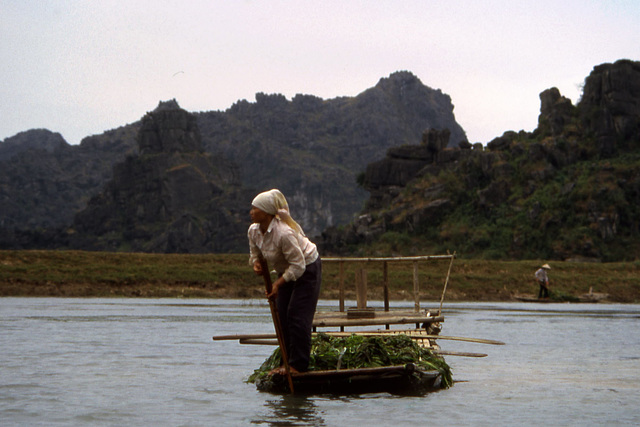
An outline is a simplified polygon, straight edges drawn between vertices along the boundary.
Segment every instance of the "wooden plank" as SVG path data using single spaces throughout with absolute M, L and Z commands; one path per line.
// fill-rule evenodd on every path
M 240 344 L 262 345 L 268 345 L 277 346 L 279 342 L 275 339 L 261 339 L 245 338 L 241 338 L 239 341 Z
M 388 366 L 372 368 L 361 368 L 347 369 L 333 370 L 309 371 L 302 373 L 295 373 L 292 375 L 296 378 L 309 377 L 323 377 L 327 376 L 331 377 L 340 376 L 363 375 L 375 375 L 393 373 L 409 373 L 413 372 L 418 368 L 412 363 L 405 365 Z
M 373 307 L 369 307 L 370 309 L 374 309 L 377 318 L 394 317 L 417 316 L 424 316 L 428 317 L 431 316 L 430 311 L 424 310 L 420 312 L 416 312 L 411 309 L 401 309 L 386 311 L 380 310 Z M 314 316 L 314 320 L 329 319 L 346 318 L 346 312 L 328 311 L 317 311 Z M 354 308 L 358 307 L 349 307 L 347 310 Z
M 356 271 L 355 283 L 356 289 L 357 309 L 365 309 L 367 306 L 367 271 L 363 268 L 358 268 Z
M 460 352 L 452 351 L 432 350 L 433 353 L 437 355 L 459 356 L 464 357 L 486 357 L 487 355 L 488 354 L 480 353 Z
M 441 316 L 410 316 L 402 317 L 388 316 L 390 317 L 367 319 L 314 319 L 313 323 L 313 327 L 319 327 L 362 326 L 370 326 L 390 324 L 409 324 L 413 323 L 417 324 L 443 322 L 445 317 Z
M 247 338 L 254 339 L 272 339 L 277 337 L 275 333 L 267 333 L 265 334 L 240 334 L 224 335 L 214 336 L 211 338 L 215 341 L 222 340 L 238 340 Z

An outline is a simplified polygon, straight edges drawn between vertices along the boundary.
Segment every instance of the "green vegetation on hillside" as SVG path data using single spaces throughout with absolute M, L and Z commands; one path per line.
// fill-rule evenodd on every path
M 535 165 L 528 165 L 518 157 L 504 163 L 517 172 L 509 183 L 511 193 L 497 204 L 478 208 L 483 203 L 478 200 L 480 191 L 486 187 L 481 180 L 474 180 L 475 186 L 464 185 L 463 180 L 470 182 L 469 178 L 451 171 L 443 172 L 438 179 L 446 184 L 449 197 L 459 203 L 437 229 L 427 228 L 427 241 L 444 243 L 449 247 L 456 247 L 462 253 L 487 259 L 533 259 L 537 258 L 564 259 L 576 254 L 606 260 L 633 260 L 640 250 L 637 220 L 640 216 L 640 205 L 632 202 L 636 196 L 624 193 L 635 190 L 620 185 L 621 182 L 637 182 L 640 178 L 640 153 L 629 153 L 616 159 L 593 159 L 580 162 L 557 171 L 543 181 L 532 185 L 529 177 L 535 173 Z M 466 168 L 473 173 L 480 167 L 466 163 Z M 434 249 L 438 251 L 442 249 L 437 244 Z
M 395 252 L 408 255 L 417 251 L 440 252 L 452 247 L 466 258 L 514 260 L 527 259 L 614 261 L 634 261 L 640 259 L 640 167 L 640 102 L 640 61 L 619 60 L 614 63 L 598 65 L 586 79 L 580 102 L 575 106 L 554 87 L 540 93 L 541 107 L 535 131 L 506 132 L 485 145 L 462 145 L 459 149 L 441 148 L 437 140 L 444 135 L 427 134 L 420 144 L 389 149 L 384 159 L 369 165 L 358 181 L 371 195 L 365 210 L 355 223 L 330 234 L 329 249 L 346 253 L 384 252 L 390 244 Z
M 372 219 L 369 230 L 385 230 L 372 239 L 370 234 L 350 248 L 341 248 L 344 253 L 373 253 L 390 251 L 407 255 L 426 250 L 431 253 L 441 253 L 453 247 L 467 258 L 496 259 L 546 259 L 563 260 L 579 257 L 603 261 L 634 261 L 640 253 L 640 231 L 637 220 L 640 216 L 640 151 L 621 152 L 607 157 L 594 152 L 595 140 L 591 138 L 549 137 L 535 133 L 508 132 L 486 150 L 461 152 L 454 162 L 431 166 L 433 172 L 420 174 L 400 190 L 390 186 L 391 202 L 368 209 Z M 384 194 L 384 186 L 374 190 Z

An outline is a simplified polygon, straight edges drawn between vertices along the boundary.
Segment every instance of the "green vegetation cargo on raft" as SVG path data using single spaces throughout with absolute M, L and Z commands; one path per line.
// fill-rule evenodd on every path
M 449 388 L 452 384 L 451 369 L 445 361 L 427 349 L 420 346 L 408 336 L 402 334 L 386 336 L 367 337 L 354 334 L 348 337 L 333 337 L 321 333 L 312 338 L 312 344 L 309 371 L 366 368 L 400 365 L 411 363 L 424 370 L 437 370 L 442 374 L 442 388 Z M 267 376 L 270 371 L 281 365 L 281 355 L 278 347 L 272 354 L 247 380 L 252 383 Z

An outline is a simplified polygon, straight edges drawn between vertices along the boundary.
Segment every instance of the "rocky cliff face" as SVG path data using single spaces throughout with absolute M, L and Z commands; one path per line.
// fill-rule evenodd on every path
M 370 162 L 382 158 L 387 148 L 416 141 L 425 129 L 450 129 L 450 146 L 466 140 L 463 129 L 456 123 L 450 98 L 440 91 L 426 87 L 410 72 L 397 72 L 357 96 L 324 100 L 311 95 L 296 95 L 290 102 L 282 95 L 257 94 L 255 103 L 240 101 L 224 112 L 207 112 L 195 114 L 196 122 L 187 117 L 175 117 L 175 102 L 164 103 L 154 113 L 154 123 L 139 136 L 142 123 L 138 122 L 85 138 L 79 146 L 69 146 L 59 135 L 46 131 L 31 131 L 0 142 L 0 200 L 6 202 L 0 212 L 0 248 L 57 247 L 61 244 L 43 236 L 57 233 L 70 225 L 75 215 L 113 179 L 114 166 L 139 153 L 144 156 L 182 151 L 209 153 L 212 160 L 225 158 L 237 166 L 236 174 L 242 188 L 254 193 L 272 188 L 280 188 L 288 197 L 294 217 L 302 224 L 308 235 L 315 235 L 328 226 L 348 223 L 361 208 L 367 193 L 356 185 L 356 178 Z M 202 147 L 188 146 L 197 139 L 191 134 L 197 123 Z M 185 120 L 180 131 L 166 127 L 163 123 Z
M 95 194 L 111 176 L 111 170 L 116 163 L 135 151 L 131 146 L 122 142 L 123 135 L 128 135 L 128 130 L 118 129 L 109 132 L 110 144 L 105 144 L 90 137 L 86 138 L 80 146 L 70 146 L 59 134 L 40 129 L 24 132 L 0 142 L 0 245 L 10 242 L 15 232 L 58 228 L 70 224 L 75 213 L 85 206 L 90 194 Z M 6 244 L 11 247 L 29 247 L 29 236 L 25 235 L 17 245 Z
M 622 149 L 638 148 L 638 136 L 640 128 L 640 62 L 621 60 L 613 64 L 603 64 L 594 68 L 593 72 L 586 78 L 582 98 L 578 106 L 580 110 L 580 116 L 583 120 L 585 132 L 595 136 L 598 148 L 601 154 L 608 156 L 615 154 L 619 145 Z
M 23 153 L 33 151 L 39 151 L 51 154 L 58 150 L 68 148 L 69 145 L 59 133 L 55 133 L 44 129 L 32 129 L 18 134 L 2 142 L 0 153 L 0 161 L 5 162 Z
M 91 199 L 86 209 L 77 214 L 69 238 L 69 246 L 78 249 L 103 250 L 120 250 L 169 253 L 180 252 L 192 253 L 240 251 L 239 242 L 244 242 L 247 224 L 247 207 L 250 203 L 249 195 L 240 190 L 237 168 L 230 161 L 204 153 L 195 116 L 179 108 L 176 102 L 163 103 L 153 112 L 144 117 L 138 134 L 139 154 L 130 156 L 114 168 L 113 178 L 101 193 Z
M 328 228 L 323 234 L 324 251 L 340 252 L 359 244 L 378 242 L 390 232 L 410 234 L 416 247 L 426 247 L 435 251 L 454 250 L 469 255 L 493 257 L 615 260 L 636 259 L 640 254 L 638 220 L 640 212 L 640 93 L 640 63 L 623 60 L 615 63 L 597 66 L 586 80 L 582 100 L 576 107 L 554 87 L 540 93 L 541 105 L 538 128 L 533 132 L 506 132 L 486 146 L 462 144 L 457 148 L 450 148 L 443 142 L 448 136 L 446 131 L 432 130 L 424 134 L 422 144 L 389 149 L 385 158 L 369 165 L 361 181 L 371 196 L 359 219 L 343 230 Z
M 206 151 L 219 152 L 238 163 L 244 185 L 261 191 L 273 188 L 280 188 L 289 199 L 293 215 L 300 221 L 308 235 L 316 235 L 329 226 L 348 223 L 361 208 L 366 198 L 366 193 L 355 184 L 357 175 L 364 171 L 368 163 L 382 158 L 388 148 L 409 143 L 419 138 L 425 129 L 449 129 L 451 147 L 467 141 L 464 132 L 455 120 L 452 103 L 448 95 L 423 85 L 417 77 L 407 71 L 395 73 L 379 81 L 377 85 L 352 98 L 340 98 L 325 100 L 310 95 L 297 95 L 290 102 L 280 95 L 257 94 L 255 103 L 240 101 L 224 113 L 216 112 L 204 113 L 198 116 Z

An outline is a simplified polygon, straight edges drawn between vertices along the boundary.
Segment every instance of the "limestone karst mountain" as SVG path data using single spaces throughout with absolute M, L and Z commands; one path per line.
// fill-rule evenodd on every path
M 200 131 L 203 150 L 215 159 L 223 158 L 237 166 L 237 176 L 242 189 L 253 193 L 278 186 L 287 194 L 293 213 L 309 235 L 319 234 L 326 226 L 347 224 L 361 208 L 366 198 L 366 192 L 356 184 L 356 176 L 365 169 L 367 163 L 383 156 L 388 147 L 412 142 L 427 128 L 451 129 L 452 143 L 466 139 L 462 128 L 456 123 L 450 98 L 439 90 L 430 89 L 411 73 L 403 71 L 382 79 L 377 85 L 356 96 L 323 100 L 311 95 L 297 95 L 290 101 L 280 95 L 256 94 L 256 102 L 240 101 L 225 111 L 194 113 Z M 86 207 L 89 201 L 104 190 L 106 184 L 114 178 L 114 167 L 139 152 L 137 135 L 141 125 L 140 121 L 85 138 L 79 145 L 68 145 L 58 134 L 45 130 L 28 131 L 0 142 L 0 235 L 0 247 L 27 248 L 64 247 L 67 243 L 59 238 L 71 224 L 75 215 Z
M 417 250 L 440 253 L 449 249 L 468 256 L 493 258 L 582 259 L 611 261 L 639 259 L 640 253 L 640 105 L 640 62 L 621 60 L 614 63 L 596 66 L 586 79 L 581 101 L 575 106 L 554 87 L 540 93 L 541 109 L 537 129 L 530 133 L 509 131 L 491 141 L 486 147 L 463 144 L 458 148 L 447 147 L 448 132 L 435 130 L 424 132 L 422 143 L 390 148 L 384 158 L 369 164 L 360 182 L 371 193 L 366 206 L 357 221 L 342 229 L 325 230 L 323 243 L 325 251 L 342 251 L 368 244 L 383 251 L 409 252 Z

